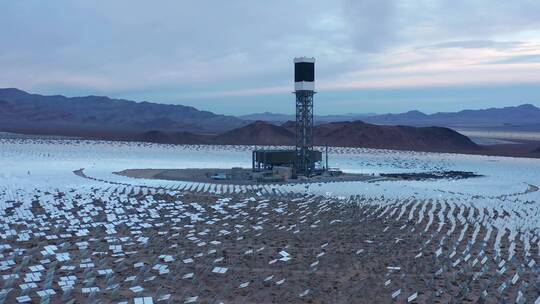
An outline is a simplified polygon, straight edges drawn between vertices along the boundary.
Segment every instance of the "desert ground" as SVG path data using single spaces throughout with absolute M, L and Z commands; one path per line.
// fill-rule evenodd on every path
M 251 146 L 184 146 L 96 141 L 23 138 L 0 139 L 0 273 L 3 283 L 0 300 L 6 303 L 402 303 L 540 303 L 540 192 L 540 160 L 530 159 L 347 148 L 331 148 L 331 165 L 352 173 L 369 174 L 435 172 L 453 170 L 472 171 L 482 176 L 468 179 L 343 181 L 306 184 L 238 185 L 125 177 L 114 173 L 127 169 L 146 168 L 226 168 L 250 165 Z

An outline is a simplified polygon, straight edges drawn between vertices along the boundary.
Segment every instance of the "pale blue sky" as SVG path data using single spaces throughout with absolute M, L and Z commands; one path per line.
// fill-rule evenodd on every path
M 427 112 L 506 106 L 528 103 L 540 106 L 540 1 L 462 0 L 447 1 L 427 0 L 370 0 L 305 1 L 283 0 L 261 2 L 233 0 L 229 1 L 188 1 L 88 0 L 20 1 L 0 0 L 0 87 L 15 87 L 40 94 L 95 95 L 189 105 L 219 113 L 234 114 L 269 111 L 293 112 L 292 58 L 296 56 L 316 56 L 316 113 L 321 114 L 360 112 L 398 112 L 417 109 Z

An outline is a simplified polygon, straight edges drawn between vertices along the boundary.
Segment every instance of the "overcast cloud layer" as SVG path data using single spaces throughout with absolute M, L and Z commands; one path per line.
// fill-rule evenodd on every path
M 237 114 L 262 111 L 289 112 L 293 111 L 292 80 L 292 57 L 305 55 L 317 57 L 316 82 L 318 92 L 315 109 L 320 113 L 373 112 L 394 112 L 416 109 L 428 112 L 531 103 L 540 105 L 540 1 L 461 0 L 447 1 L 416 0 L 412 1 L 371 0 L 311 1 L 278 0 L 267 2 L 243 1 L 133 1 L 66 1 L 16 1 L 0 0 L 0 87 L 16 87 L 33 92 L 47 94 L 84 95 L 92 94 L 158 102 L 186 104 L 221 113 Z

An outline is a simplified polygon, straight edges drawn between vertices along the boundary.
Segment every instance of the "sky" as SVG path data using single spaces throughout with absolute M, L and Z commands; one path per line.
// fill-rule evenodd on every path
M 540 106 L 540 1 L 536 0 L 340 0 L 206 1 L 163 0 L 159 1 L 119 0 L 28 0 L 22 1 L 0 0 L 0 87 L 14 87 L 38 94 L 60 94 L 68 96 L 102 95 L 133 100 L 188 105 L 218 113 L 237 115 L 265 111 L 283 113 L 294 113 L 293 57 L 303 56 L 316 57 L 316 83 L 315 114 L 374 113 L 394 113 L 417 109 L 427 113 L 519 105 L 529 103 Z

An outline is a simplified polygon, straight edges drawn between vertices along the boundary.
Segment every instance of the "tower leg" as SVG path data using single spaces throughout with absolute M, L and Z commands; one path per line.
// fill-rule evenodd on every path
M 310 175 L 314 170 L 314 163 L 311 158 L 313 149 L 313 99 L 314 91 L 301 90 L 303 91 L 296 91 L 296 145 L 295 149 L 296 155 L 296 173 L 302 175 Z

